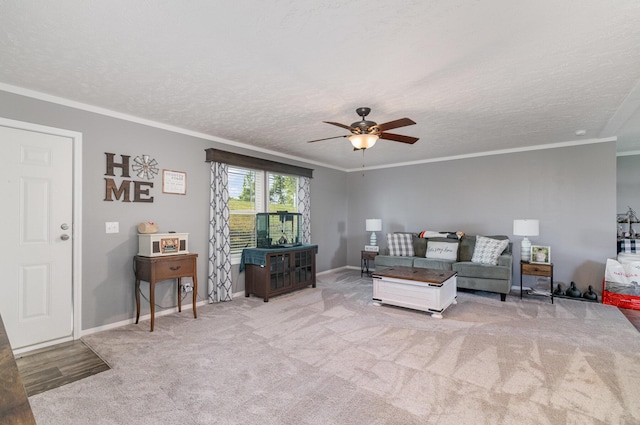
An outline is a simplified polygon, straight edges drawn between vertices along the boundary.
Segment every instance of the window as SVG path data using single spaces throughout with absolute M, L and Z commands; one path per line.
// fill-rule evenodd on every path
M 269 177 L 269 212 L 285 211 L 292 212 L 297 212 L 298 177 L 288 176 L 278 174 L 268 173 Z
M 229 166 L 228 171 L 230 244 L 232 258 L 238 261 L 243 248 L 256 246 L 255 218 L 258 212 L 267 212 L 267 204 L 269 212 L 283 211 L 298 212 L 298 181 L 297 177 L 232 166 Z
M 246 247 L 251 247 L 256 245 L 255 234 L 255 214 L 264 210 L 263 172 L 235 167 L 229 166 L 228 173 L 229 207 L 230 242 L 231 254 L 240 254 L 242 249 Z

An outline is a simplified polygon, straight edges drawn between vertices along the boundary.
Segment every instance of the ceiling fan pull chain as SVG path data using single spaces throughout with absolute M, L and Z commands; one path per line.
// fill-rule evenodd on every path
M 362 168 L 363 166 L 362 173 L 362 177 L 364 177 L 365 173 L 365 169 L 364 171 L 365 165 L 365 159 L 364 161 L 365 151 L 367 149 L 360 149 L 362 150 L 363 158 L 363 163 Z

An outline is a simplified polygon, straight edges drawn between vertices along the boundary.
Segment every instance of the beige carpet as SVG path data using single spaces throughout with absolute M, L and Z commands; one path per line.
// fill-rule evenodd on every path
M 38 424 L 428 424 L 640 424 L 640 334 L 615 307 L 564 299 L 551 306 L 548 299 L 508 297 L 503 304 L 495 294 L 458 292 L 458 304 L 450 307 L 440 321 L 420 312 L 385 306 L 377 307 L 371 304 L 371 278 L 360 279 L 359 271 L 348 270 L 319 276 L 317 288 L 273 298 L 267 304 L 257 298 L 235 298 L 233 302 L 204 306 L 195 321 L 188 312 L 157 318 L 155 333 L 148 332 L 148 322 L 91 335 L 84 339 L 113 367 L 110 371 L 29 398 Z

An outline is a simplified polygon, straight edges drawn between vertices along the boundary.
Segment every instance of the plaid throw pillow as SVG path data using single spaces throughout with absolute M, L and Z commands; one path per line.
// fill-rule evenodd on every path
M 477 263 L 497 265 L 498 261 L 498 258 L 509 244 L 509 239 L 501 240 L 493 239 L 482 236 L 476 236 L 476 242 L 471 262 Z
M 625 239 L 622 241 L 621 248 L 621 252 L 626 253 L 636 253 L 640 250 L 640 246 L 636 248 L 636 240 Z
M 387 234 L 387 240 L 389 251 L 391 256 L 414 256 L 414 250 L 412 240 L 412 235 L 408 233 L 405 234 L 401 233 L 397 233 L 393 234 Z

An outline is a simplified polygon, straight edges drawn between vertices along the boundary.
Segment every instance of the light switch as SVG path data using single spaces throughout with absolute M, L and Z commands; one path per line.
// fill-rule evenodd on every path
M 119 233 L 119 222 L 105 222 L 105 232 L 108 233 Z

